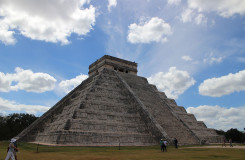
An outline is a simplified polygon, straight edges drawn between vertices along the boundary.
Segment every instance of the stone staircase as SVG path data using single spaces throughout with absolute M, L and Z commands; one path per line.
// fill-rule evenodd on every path
M 177 105 L 174 99 L 170 99 L 166 97 L 166 96 L 163 92 L 159 92 L 159 94 L 162 100 L 171 108 L 172 112 L 174 112 L 185 125 L 199 138 L 201 144 L 202 143 L 219 143 L 222 141 L 223 137 L 224 136 L 219 136 L 214 129 L 207 128 L 203 121 L 197 121 L 194 115 L 186 112 L 185 108 Z
M 132 89 L 133 91 L 139 98 L 147 108 L 148 110 L 151 114 L 161 126 L 167 134 L 167 138 L 170 140 L 174 138 L 177 138 L 180 143 L 183 144 L 199 144 L 199 139 L 187 125 L 183 123 L 181 119 L 173 112 L 171 107 L 165 102 L 162 99 L 157 90 L 155 86 L 148 84 L 147 80 L 145 78 L 137 76 L 134 76 L 122 73 L 118 73 L 127 83 Z

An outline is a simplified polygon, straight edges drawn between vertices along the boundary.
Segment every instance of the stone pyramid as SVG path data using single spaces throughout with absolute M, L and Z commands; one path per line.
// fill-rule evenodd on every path
M 155 86 L 148 83 L 147 79 L 143 77 L 137 76 L 137 63 L 106 55 L 101 58 L 89 66 L 89 77 L 57 103 L 49 110 L 16 137 L 21 141 L 52 145 L 107 146 L 139 146 L 156 145 L 161 138 L 165 138 L 171 143 L 173 138 L 177 138 L 180 144 L 199 144 L 204 142 L 208 143 L 221 142 L 221 137 L 216 134 L 215 130 L 207 128 L 203 122 L 197 121 L 193 114 L 188 114 L 184 108 L 176 105 L 175 100 L 167 98 L 163 92 L 159 92 Z

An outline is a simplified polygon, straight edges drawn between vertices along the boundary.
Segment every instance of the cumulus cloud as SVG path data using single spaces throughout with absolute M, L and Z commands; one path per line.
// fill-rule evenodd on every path
M 88 76 L 86 75 L 81 74 L 81 75 L 75 77 L 75 78 L 68 80 L 61 81 L 59 84 L 59 86 L 62 90 L 63 91 L 66 93 L 68 93 L 77 86 L 84 80 L 88 78 Z
M 142 43 L 161 42 L 165 42 L 168 40 L 166 36 L 171 35 L 172 33 L 171 26 L 162 19 L 161 19 L 157 17 L 154 17 L 148 21 L 138 25 L 137 23 L 130 24 L 127 38 L 130 43 Z
M 5 74 L 1 72 L 0 73 L 0 91 L 3 92 L 8 92 L 13 90 L 16 91 L 20 90 L 24 90 L 28 92 L 34 92 L 39 93 L 47 91 L 53 90 L 55 86 L 56 79 L 48 74 L 44 73 L 34 73 L 30 70 L 25 70 L 21 68 L 17 67 L 16 66 L 15 72 L 17 73 L 9 74 L 10 73 Z
M 112 7 L 116 7 L 117 3 L 117 0 L 108 0 L 108 7 L 107 5 L 108 9 L 109 13 L 110 12 Z
M 182 0 L 168 0 L 168 4 L 173 5 L 179 5 L 181 1 Z
M 245 91 L 245 70 L 243 70 L 239 72 L 234 74 L 231 73 L 225 76 L 224 76 L 217 78 L 213 78 L 205 80 L 204 82 L 200 84 L 199 88 L 199 92 L 202 96 L 203 95 L 214 97 L 219 97 L 230 94 L 234 92 Z
M 197 119 L 197 120 L 204 121 L 206 125 L 210 128 L 220 129 L 224 130 L 228 130 L 231 128 L 236 128 L 240 130 L 243 130 L 245 122 L 244 116 L 245 114 L 245 107 L 232 108 L 226 108 L 218 106 L 211 106 L 203 105 L 201 106 L 195 107 L 191 107 L 187 108 L 187 112 L 189 113 L 193 113 Z
M 39 105 L 31 105 L 19 104 L 13 101 L 11 101 L 4 99 L 0 97 L 0 113 L 4 115 L 8 112 L 22 112 L 26 113 L 31 114 L 43 113 L 47 111 L 50 107 L 43 106 Z
M 189 56 L 182 56 L 181 58 L 186 61 L 192 61 L 192 58 Z
M 17 41 L 14 38 L 14 34 L 20 34 L 31 39 L 35 40 L 39 40 L 56 43 L 59 42 L 62 44 L 69 44 L 70 42 L 67 38 L 73 33 L 74 33 L 80 36 L 85 35 L 90 31 L 95 23 L 95 9 L 91 4 L 89 8 L 84 8 L 84 5 L 89 3 L 91 0 L 51 0 L 53 1 L 45 0 L 40 1 L 38 0 L 15 0 L 9 1 L 5 0 L 1 1 L 0 10 L 0 40 L 5 44 L 13 44 Z
M 203 14 L 199 13 L 198 14 L 195 10 L 188 8 L 184 10 L 181 15 L 181 20 L 183 23 L 192 22 L 194 21 L 197 25 L 203 24 L 207 23 L 207 19 Z
M 242 15 L 242 17 L 245 13 L 245 1 L 243 0 L 188 0 L 188 4 L 189 8 L 197 10 L 199 12 L 217 12 L 218 14 L 219 15 L 223 17 L 230 17 L 236 14 Z
M 14 36 L 14 31 L 9 30 L 9 27 L 5 24 L 3 23 L 1 19 L 0 20 L 0 41 L 2 41 L 2 43 L 6 44 L 4 45 L 14 44 L 16 43 L 16 39 L 15 41 L 13 34 Z
M 172 98 L 177 99 L 179 95 L 183 93 L 190 87 L 195 84 L 195 80 L 194 79 L 190 77 L 189 73 L 186 71 L 181 70 L 177 70 L 176 67 L 171 67 L 167 73 L 160 72 L 156 74 L 155 74 L 148 78 L 149 83 L 156 85 L 159 90 L 165 92 L 166 95 L 170 98 Z

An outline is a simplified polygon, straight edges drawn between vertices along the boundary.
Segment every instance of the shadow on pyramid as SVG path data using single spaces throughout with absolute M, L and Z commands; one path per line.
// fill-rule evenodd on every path
M 187 113 L 184 107 L 177 106 L 174 100 L 167 98 L 163 92 L 159 92 L 155 86 L 148 83 L 147 79 L 143 77 L 137 76 L 137 63 L 106 55 L 101 58 L 89 66 L 89 78 L 85 80 L 27 128 L 20 133 L 17 137 L 19 141 L 23 141 L 49 145 L 93 146 L 146 146 L 158 144 L 160 139 L 167 139 L 169 143 L 172 143 L 174 138 L 177 138 L 180 144 L 189 144 L 212 143 L 221 142 L 222 137 L 217 135 L 214 129 L 209 129 L 202 121 L 197 121 L 193 114 Z

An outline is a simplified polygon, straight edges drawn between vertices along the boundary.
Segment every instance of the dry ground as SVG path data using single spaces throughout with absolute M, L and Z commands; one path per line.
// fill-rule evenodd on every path
M 44 146 L 39 146 L 37 154 L 37 144 L 19 143 L 20 150 L 18 154 L 18 160 L 164 160 L 226 160 L 245 160 L 245 146 L 234 146 L 233 148 L 227 147 L 222 148 L 221 146 L 181 146 L 178 150 L 171 146 L 168 146 L 168 152 L 161 152 L 159 146 L 143 147 L 120 147 L 120 151 L 118 147 L 66 147 Z M 8 142 L 0 142 L 0 160 L 4 160 L 6 155 L 6 149 L 8 145 Z
M 245 149 L 245 148 L 244 144 L 243 146 L 239 145 L 233 145 L 233 147 L 231 147 L 228 145 L 225 146 L 227 147 L 223 147 L 220 145 L 211 146 L 213 145 L 209 146 L 200 146 L 186 147 L 187 148 L 216 148 L 231 149 Z

